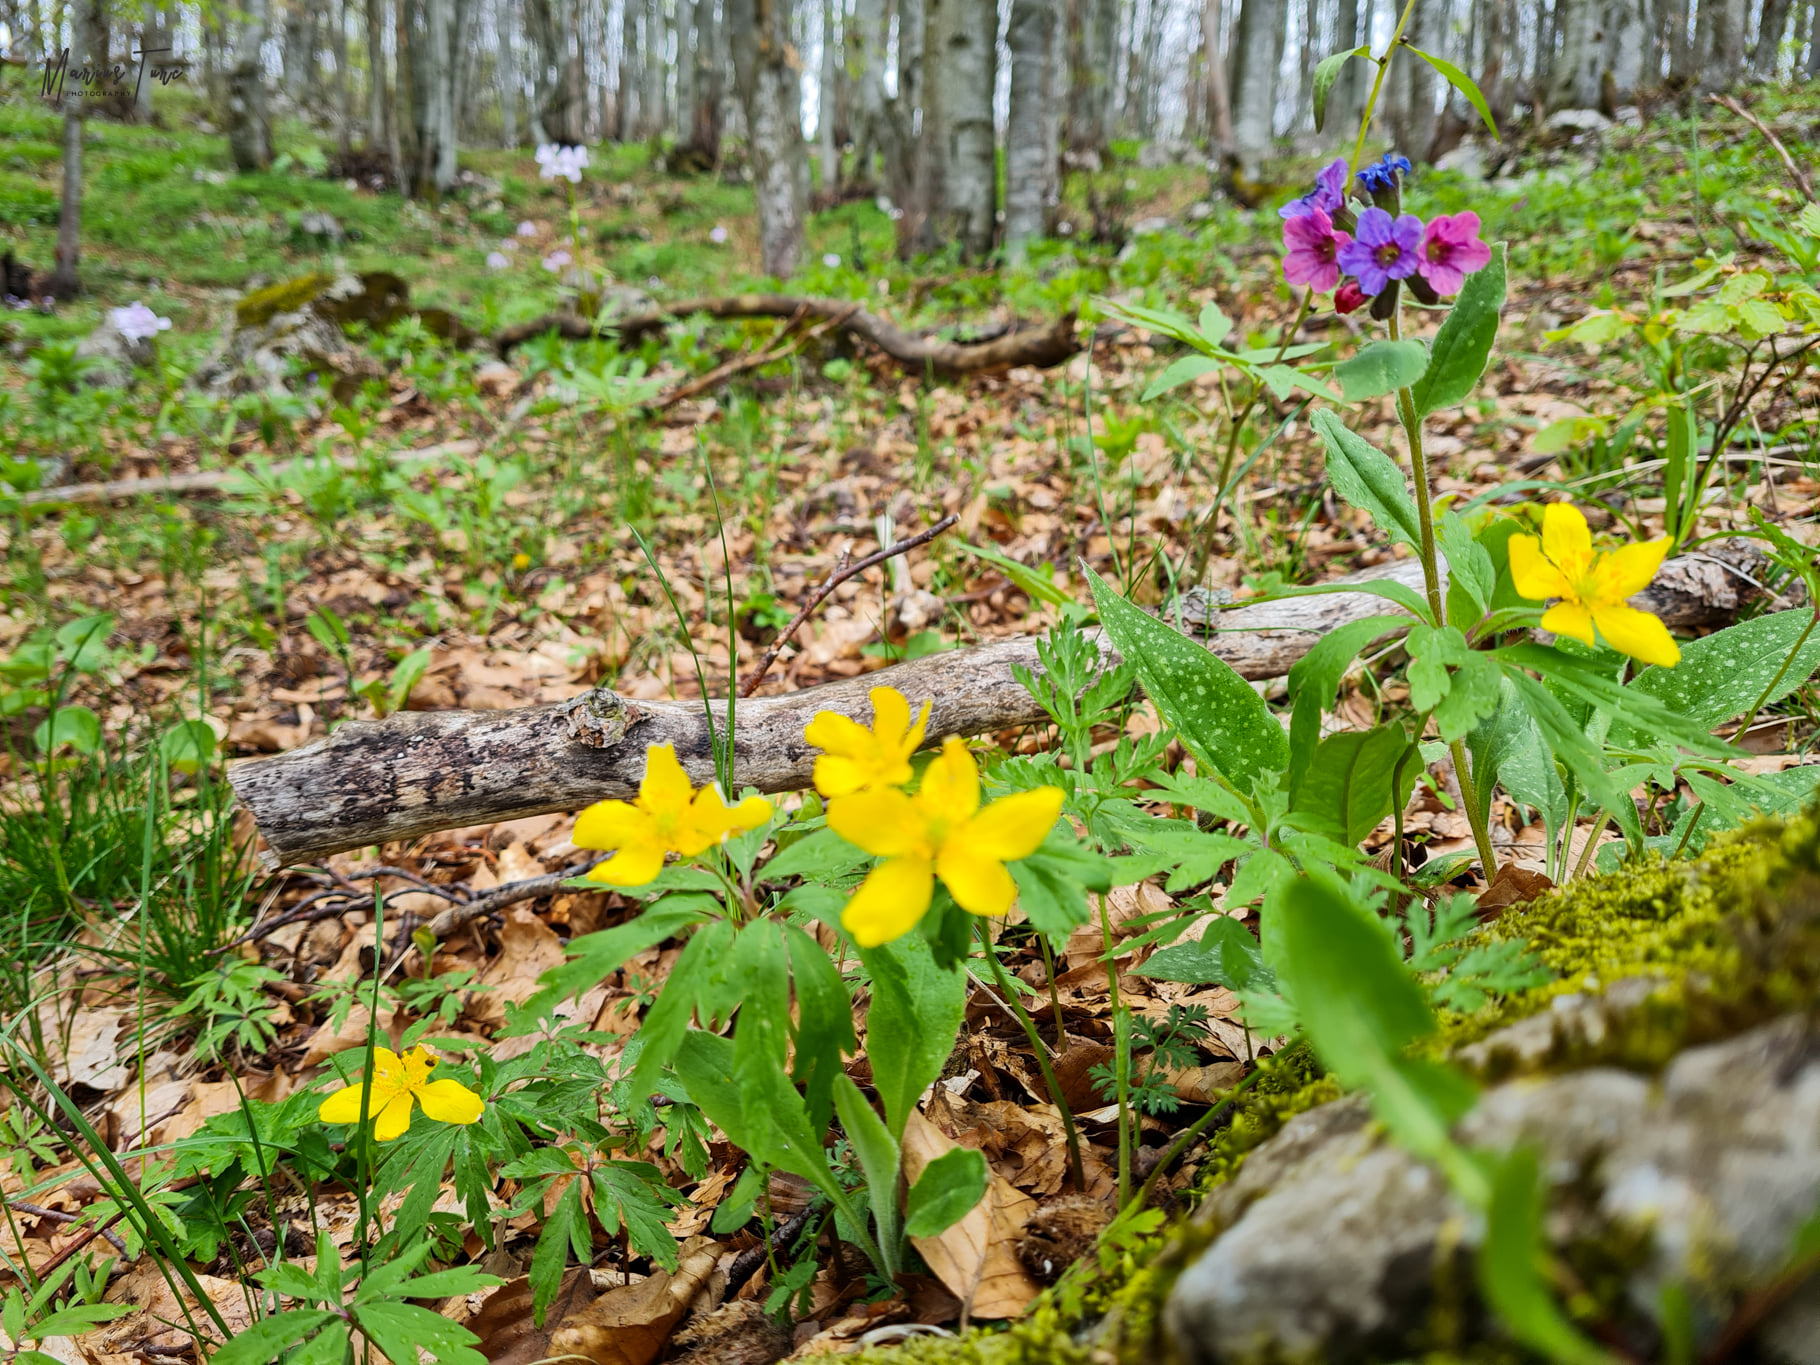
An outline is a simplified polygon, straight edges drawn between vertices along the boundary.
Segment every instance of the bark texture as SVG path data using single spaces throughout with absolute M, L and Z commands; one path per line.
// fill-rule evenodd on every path
M 790 0 L 727 0 L 728 27 L 733 51 L 735 79 L 745 117 L 759 219 L 762 266 L 767 274 L 784 279 L 794 272 L 802 254 L 804 233 L 806 161 L 802 135 L 800 71 L 791 41 Z
M 725 702 L 634 701 L 597 688 L 573 701 L 501 712 L 405 712 L 381 721 L 347 723 L 331 737 L 290 753 L 231 764 L 227 777 L 270 845 L 269 862 L 285 866 L 352 848 L 633 796 L 643 773 L 647 745 L 669 743 L 696 783 L 713 780 L 713 731 L 725 734 Z M 809 781 L 815 752 L 803 740 L 803 727 L 822 709 L 868 721 L 870 688 L 891 684 L 913 701 L 933 700 L 926 742 L 1038 723 L 1045 715 L 1015 678 L 1014 667 L 1039 668 L 1034 637 L 1021 636 L 791 693 L 738 701 L 735 711 L 736 782 L 768 793 L 802 789 Z M 1251 680 L 1281 676 L 1323 636 L 1344 622 L 1383 612 L 1384 599 L 1364 593 L 1342 593 L 1242 607 L 1219 613 L 1209 649 Z M 1635 603 L 1681 628 L 1730 618 L 1737 608 L 1741 587 L 1711 561 L 1728 553 L 1761 557 L 1747 542 L 1744 549 L 1672 561 Z M 1420 565 L 1409 560 L 1342 581 L 1389 578 L 1419 587 Z M 1102 635 L 1097 642 L 1108 661 L 1116 655 Z
M 960 241 L 965 256 L 975 259 L 991 251 L 996 233 L 997 195 L 996 139 L 992 102 L 996 84 L 997 6 L 994 0 L 941 0 L 930 11 L 941 13 L 943 22 L 939 62 L 942 114 L 938 132 L 945 140 L 938 235 Z
M 267 89 L 262 51 L 269 24 L 269 0 L 249 0 L 244 24 L 228 78 L 227 111 L 227 135 L 235 168 L 243 173 L 269 168 L 272 158 Z
M 1236 26 L 1233 61 L 1233 147 L 1243 176 L 1250 181 L 1259 180 L 1261 164 L 1272 152 L 1278 71 L 1286 30 L 1282 0 L 1243 0 Z
M 1013 0 L 1006 36 L 1011 62 L 1006 144 L 1006 196 L 1004 234 L 1007 246 L 1016 252 L 1029 240 L 1046 233 L 1048 205 L 1057 185 L 1054 146 L 1050 133 L 1054 117 L 1052 54 L 1057 23 L 1056 0 Z

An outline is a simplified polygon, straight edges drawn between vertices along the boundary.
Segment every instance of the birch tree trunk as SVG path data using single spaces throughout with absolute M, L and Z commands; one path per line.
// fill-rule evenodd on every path
M 1605 62 L 1604 0 L 1556 0 L 1556 18 L 1559 34 L 1559 47 L 1555 53 L 1544 95 L 1547 109 L 1589 109 L 1599 106 L 1601 79 Z
M 1609 102 L 1608 114 L 1615 114 L 1616 108 L 1634 101 L 1638 91 L 1651 83 L 1654 74 L 1648 67 L 1649 51 L 1649 0 L 1607 0 L 1604 26 L 1606 38 L 1605 69 L 1602 75 L 1602 105 Z
M 415 134 L 416 158 L 412 180 L 413 192 L 441 194 L 453 186 L 456 177 L 458 136 L 456 126 L 458 53 L 468 0 L 411 0 L 409 7 L 413 15 L 411 105 Z
M 837 200 L 840 187 L 840 151 L 836 128 L 836 110 L 839 102 L 836 15 L 840 0 L 822 0 L 820 12 L 821 26 L 821 53 L 818 75 L 817 149 L 822 193 L 830 204 Z
M 1202 11 L 1202 31 L 1204 55 L 1204 87 L 1205 115 L 1212 149 L 1219 160 L 1234 151 L 1233 110 L 1227 81 L 1228 59 L 1222 40 L 1222 0 L 1204 0 Z M 1340 0 L 1343 11 L 1348 0 Z
M 1758 33 L 1751 57 L 1751 68 L 1760 75 L 1768 77 L 1774 75 L 1779 55 L 1780 45 L 1787 26 L 1791 6 L 1789 0 L 1763 0 Z
M 1245 179 L 1256 181 L 1261 175 L 1261 164 L 1273 149 L 1274 119 L 1281 46 L 1285 39 L 1282 0 L 1242 0 L 1234 40 L 1234 92 L 1233 148 Z
M 1691 81 L 1693 66 L 1692 0 L 1664 0 L 1665 29 L 1671 84 L 1684 85 Z
M 509 149 L 519 146 L 518 120 L 519 84 L 520 80 L 516 52 L 516 6 L 512 0 L 500 0 L 495 9 L 499 48 L 498 59 L 498 75 L 500 90 L 502 144 Z
M 939 9 L 945 20 L 944 42 L 938 50 L 943 112 L 942 126 L 946 139 L 945 192 L 939 202 L 943 235 L 959 240 L 965 256 L 976 259 L 990 253 L 996 233 L 997 193 L 996 140 L 992 102 L 996 84 L 997 6 L 994 0 L 942 0 Z
M 646 55 L 640 117 L 640 135 L 648 139 L 660 138 L 668 125 L 668 27 L 663 0 L 644 0 L 644 46 Z
M 753 170 L 759 222 L 763 271 L 781 279 L 792 274 L 800 261 L 804 233 L 803 174 L 806 164 L 802 133 L 800 71 L 793 63 L 790 39 L 790 0 L 727 0 L 728 30 L 734 61 L 735 79 L 744 115 Z
M 1056 0 L 1013 0 L 1006 34 L 1011 63 L 1006 142 L 1006 177 L 1005 240 L 1009 253 L 1020 258 L 1026 241 L 1046 234 L 1048 199 L 1055 180 L 1054 144 L 1049 133 L 1053 120 L 1051 55 L 1055 47 Z
M 336 115 L 338 152 L 345 157 L 352 144 L 352 86 L 349 69 L 349 48 L 347 32 L 348 12 L 348 0 L 336 0 L 332 20 L 332 48 L 336 69 Z
M 370 149 L 389 147 L 391 141 L 387 129 L 389 102 L 386 97 L 386 58 L 384 48 L 385 0 L 365 0 L 364 13 L 366 36 L 368 71 L 366 98 L 366 146 Z
M 1113 84 L 1117 22 L 1117 0 L 1068 0 L 1069 80 L 1067 139 L 1069 149 L 1078 154 L 1089 154 L 1096 159 L 1105 151 L 1109 138 L 1108 113 Z
M 901 239 L 917 252 L 934 251 L 940 238 L 939 218 L 947 201 L 947 161 L 949 142 L 947 123 L 947 97 L 949 69 L 944 48 L 949 24 L 948 11 L 963 0 L 918 0 L 923 23 L 919 83 L 920 126 L 915 146 L 916 165 L 915 187 L 911 202 L 902 206 L 906 217 L 900 221 Z
M 267 91 L 262 50 L 269 26 L 269 0 L 246 0 L 246 16 L 229 73 L 227 99 L 227 133 L 232 157 L 237 170 L 244 172 L 268 169 L 272 160 Z
M 714 0 L 694 0 L 695 43 L 692 54 L 693 68 L 688 152 L 706 169 L 718 165 L 723 127 L 722 115 L 724 59 Z

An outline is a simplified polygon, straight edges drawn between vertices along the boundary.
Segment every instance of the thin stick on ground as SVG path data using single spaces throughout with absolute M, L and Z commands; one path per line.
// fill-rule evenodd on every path
M 753 694 L 788 642 L 841 582 L 931 541 L 958 522 L 959 514 L 949 514 L 920 534 L 888 546 L 861 560 L 838 570 L 829 577 L 771 644 L 755 669 L 739 687 L 738 696 L 745 699 Z
M 767 351 L 755 351 L 737 357 L 696 378 L 678 385 L 646 405 L 646 411 L 654 412 L 662 411 L 685 399 L 714 388 L 739 375 L 787 358 L 807 343 L 844 322 L 849 314 L 829 318 L 802 332 L 793 334 L 793 329 L 802 320 L 800 315 L 787 324 L 778 334 L 787 338 L 783 343 Z
M 1797 165 L 1784 145 L 1772 130 L 1751 112 L 1735 99 L 1726 95 L 1715 93 L 1708 96 L 1710 102 L 1725 108 L 1742 118 L 1760 132 L 1773 148 L 1788 171 L 1798 190 L 1804 198 L 1811 200 L 1815 197 L 1814 188 L 1810 177 Z

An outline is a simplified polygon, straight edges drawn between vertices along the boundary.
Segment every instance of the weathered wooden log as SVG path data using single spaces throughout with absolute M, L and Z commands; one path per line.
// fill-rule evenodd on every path
M 1000 371 L 1023 365 L 1047 368 L 1065 361 L 1081 348 L 1075 336 L 1075 315 L 1071 311 L 1041 329 L 1018 330 L 978 343 L 947 342 L 914 335 L 848 300 L 768 294 L 685 299 L 657 311 L 614 318 L 597 328 L 629 340 L 664 327 L 676 319 L 701 314 L 722 318 L 767 318 L 827 321 L 875 346 L 913 375 L 928 372 L 943 378 Z M 577 340 L 596 334 L 596 324 L 573 313 L 553 313 L 502 330 L 494 336 L 495 349 L 503 356 L 533 337 L 553 330 Z
M 324 740 L 279 756 L 238 761 L 228 768 L 228 778 L 267 841 L 271 865 L 297 864 L 340 851 L 454 828 L 582 807 L 599 799 L 631 797 L 643 775 L 647 745 L 669 743 L 694 780 L 704 782 L 715 776 L 708 713 L 718 733 L 728 724 L 725 700 L 634 700 L 597 688 L 571 701 L 511 710 L 408 712 L 377 721 L 351 721 Z M 1037 723 L 1045 715 L 1013 674 L 1016 667 L 1038 668 L 1034 636 L 1017 636 L 790 693 L 739 700 L 734 708 L 736 781 L 769 793 L 803 789 L 809 783 L 815 751 L 803 741 L 803 728 L 817 712 L 830 709 L 870 723 L 869 689 L 891 684 L 916 703 L 932 700 L 927 742 Z M 1325 634 L 1348 621 L 1396 610 L 1383 598 L 1360 591 L 1238 606 L 1221 612 L 1206 646 L 1249 680 L 1279 678 Z M 1632 600 L 1680 630 L 1727 620 L 1750 594 L 1760 559 L 1748 542 L 1733 542 L 1705 554 L 1670 560 L 1654 585 Z M 1392 579 L 1419 589 L 1420 565 L 1407 560 L 1340 580 Z M 1117 657 L 1104 636 L 1096 636 L 1106 658 Z

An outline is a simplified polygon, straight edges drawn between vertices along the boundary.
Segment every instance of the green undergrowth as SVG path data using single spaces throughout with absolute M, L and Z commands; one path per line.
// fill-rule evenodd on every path
M 1452 1050 L 1550 1008 L 1559 996 L 1597 991 L 1623 979 L 1644 977 L 1657 983 L 1647 999 L 1620 1014 L 1597 1044 L 1582 1038 L 1552 1050 L 1542 1068 L 1565 1071 L 1599 1063 L 1653 1071 L 1686 1047 L 1728 1037 L 1795 1009 L 1812 1009 L 1820 986 L 1820 805 L 1788 822 L 1764 821 L 1717 840 L 1698 858 L 1630 867 L 1561 889 L 1492 923 L 1485 931 L 1496 938 L 1524 937 L 1557 976 L 1551 984 L 1498 1000 L 1472 1016 L 1445 1019 L 1441 1037 Z M 921 1337 L 857 1356 L 876 1365 L 1082 1365 L 1160 1360 L 1157 1319 L 1176 1273 L 1212 1240 L 1213 1229 L 1180 1217 L 1155 1233 L 1102 1247 L 1096 1262 L 1082 1262 L 1014 1324 L 948 1338 Z M 1268 1073 L 1239 1099 L 1207 1155 L 1192 1203 L 1234 1176 L 1250 1153 L 1296 1115 L 1337 1097 L 1340 1090 L 1299 1043 L 1265 1064 Z M 1507 1064 L 1482 1077 L 1492 1082 L 1510 1070 Z

